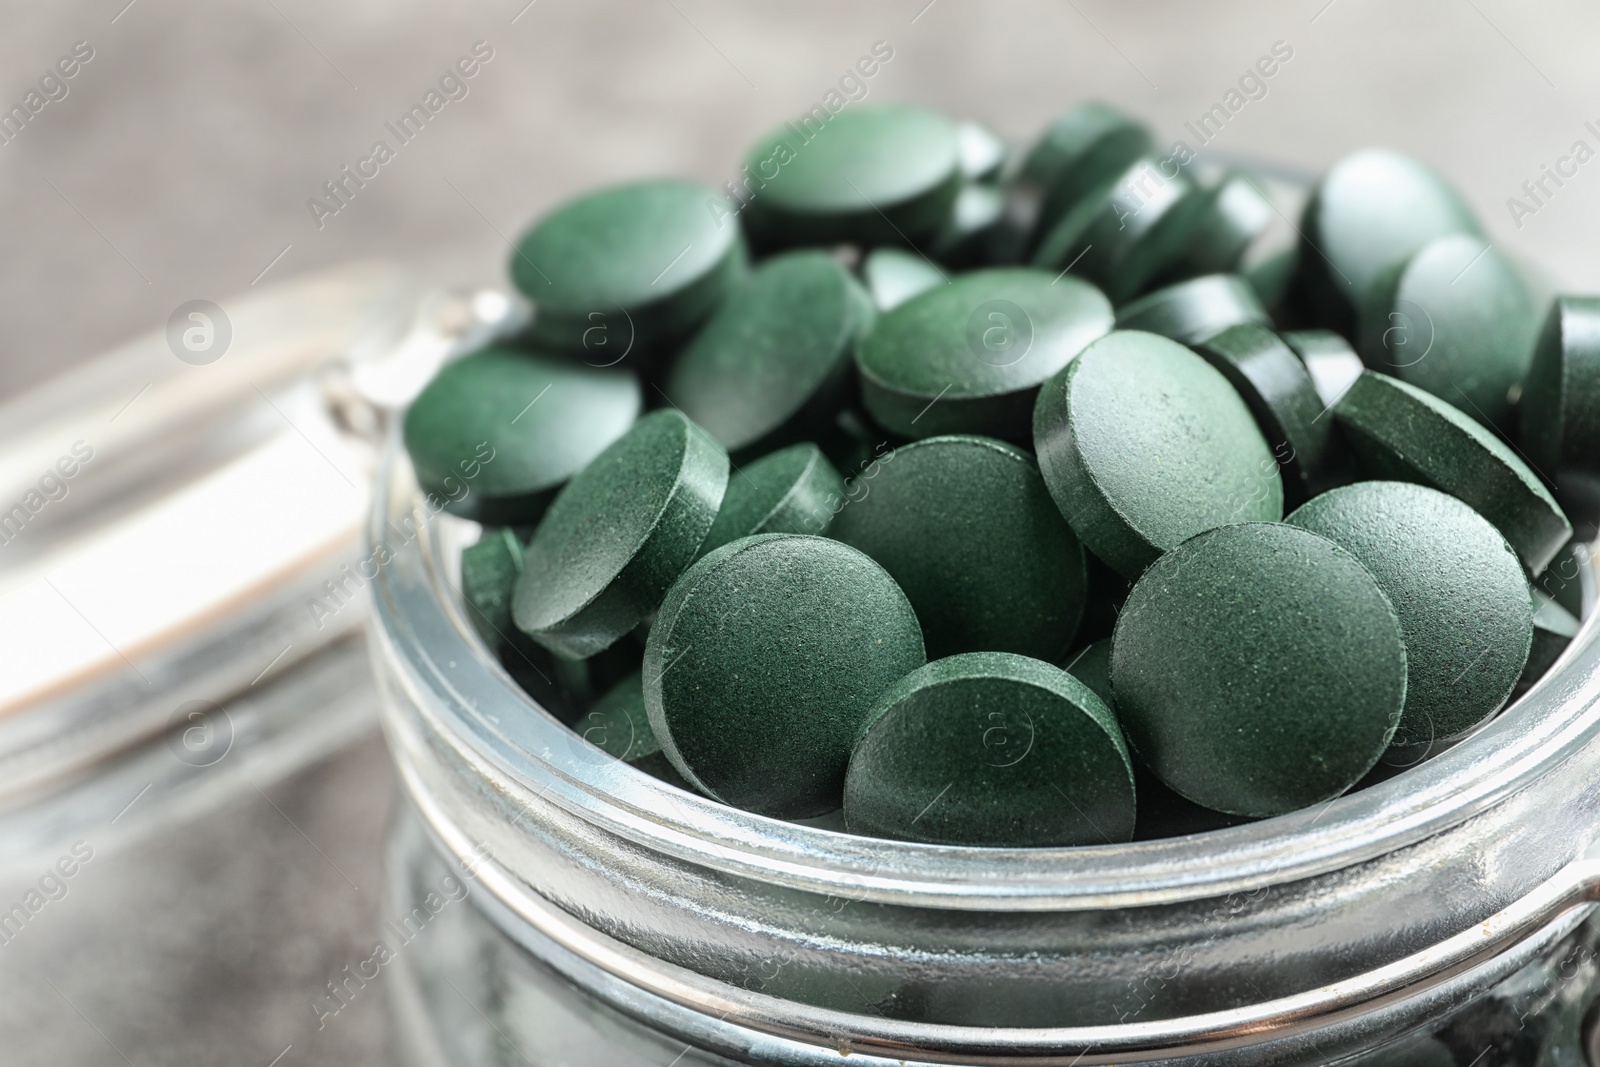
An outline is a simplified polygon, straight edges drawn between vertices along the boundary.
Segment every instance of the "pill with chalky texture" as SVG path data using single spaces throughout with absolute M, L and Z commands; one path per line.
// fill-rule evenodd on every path
M 980 651 L 937 660 L 903 678 L 880 697 L 851 756 L 845 787 L 844 814 L 849 831 L 870 836 L 953 845 L 1032 847 L 1104 844 L 1129 841 L 1135 825 L 1135 797 L 1131 762 L 1115 717 L 1093 690 L 1066 672 L 1034 658 Z
M 936 658 L 975 650 L 1011 652 L 1054 661 L 1065 653 L 1079 624 L 1085 597 L 1084 556 L 1077 539 L 1056 508 L 1032 457 L 1018 448 L 988 437 L 949 436 L 926 439 L 895 450 L 841 507 L 830 535 L 868 554 L 888 571 L 905 593 L 920 619 L 929 657 Z
M 1341 335 L 1328 330 L 1305 330 L 1301 331 L 1285 331 L 1280 335 L 1305 365 L 1324 408 L 1331 409 L 1363 372 L 1365 367 L 1360 358 Z
M 404 418 L 404 441 L 421 487 L 443 501 L 448 511 L 489 524 L 524 524 L 536 521 L 558 489 L 628 430 L 642 410 L 642 393 L 636 375 L 623 369 L 596 369 L 508 348 L 490 347 L 445 365 L 411 405 Z
M 1199 274 L 1234 272 L 1246 250 L 1255 239 L 1265 231 L 1276 215 L 1274 207 L 1256 179 L 1249 175 L 1234 172 L 1225 175 L 1213 185 L 1203 191 L 1193 230 L 1184 253 L 1182 267 L 1189 272 Z
M 746 161 L 756 191 L 740 215 L 753 239 L 761 247 L 852 242 L 863 245 L 898 244 L 934 233 L 944 222 L 962 181 L 957 124 L 937 112 L 904 104 L 845 109 L 821 123 L 810 117 L 783 126 L 760 140 Z
M 1281 468 L 1286 504 L 1292 506 L 1304 501 L 1343 479 L 1341 441 L 1333 435 L 1333 420 L 1321 400 L 1306 366 L 1276 334 L 1264 326 L 1250 324 L 1233 327 L 1193 346 L 1198 354 L 1224 375 L 1247 404 Z
M 741 537 L 767 533 L 828 534 L 836 512 L 846 501 L 846 487 L 838 472 L 816 445 L 808 442 L 787 447 L 732 471 L 717 517 L 700 548 L 700 556 Z
M 1579 522 L 1591 528 L 1600 522 L 1600 297 L 1562 296 L 1555 301 L 1543 323 L 1520 400 L 1520 446 L 1532 465 L 1556 486 L 1557 494 Z
M 632 353 L 683 335 L 700 323 L 743 276 L 747 257 L 744 242 L 723 193 L 693 182 L 661 178 L 606 188 L 565 203 L 535 223 L 519 240 L 508 264 L 512 281 L 536 306 L 531 335 L 536 342 L 580 356 L 591 365 L 611 366 Z
M 1007 152 L 1006 144 L 997 134 L 982 124 L 965 120 L 957 126 L 959 165 L 963 177 L 969 182 L 993 182 L 998 178 L 1005 163 Z
M 665 387 L 670 401 L 734 453 L 761 452 L 771 445 L 804 436 L 831 417 L 851 387 L 851 357 L 856 342 L 875 318 L 870 297 L 855 278 L 828 253 L 804 250 L 768 259 L 719 309 L 678 358 Z
M 1582 624 L 1575 616 L 1554 599 L 1535 587 L 1532 591 L 1533 605 L 1533 635 L 1527 662 L 1513 694 L 1513 699 L 1518 698 L 1536 683 L 1554 664 L 1580 630 Z
M 634 628 L 654 608 L 693 559 L 712 525 L 726 489 L 729 466 L 727 454 L 711 437 L 676 410 L 662 410 L 647 415 L 568 484 L 556 498 L 528 544 L 513 601 L 513 620 L 520 629 L 559 656 L 579 660 L 601 651 Z
M 650 725 L 644 699 L 642 673 L 634 671 L 601 696 L 590 709 L 572 724 L 572 729 L 585 739 L 607 753 L 651 775 L 687 790 L 693 790 L 665 757 Z
M 478 542 L 463 549 L 460 558 L 460 572 L 462 591 L 469 619 L 490 648 L 496 649 L 516 632 L 511 619 L 511 605 L 514 588 L 522 569 L 523 544 L 512 529 L 503 527 L 486 529 Z
M 1034 415 L 1034 441 L 1043 477 L 1060 510 L 1086 547 L 1124 576 L 1134 579 L 1164 551 L 1203 531 L 1223 524 L 1282 517 L 1283 488 L 1276 460 L 1245 403 L 1219 372 L 1190 350 L 1164 337 L 1137 331 L 1117 331 L 1095 342 L 1042 388 Z
M 1370 477 L 1414 482 L 1435 488 L 1467 503 L 1499 530 L 1517 553 L 1528 573 L 1537 577 L 1571 536 L 1573 530 L 1562 510 L 1535 474 L 1503 443 L 1484 426 L 1436 396 L 1391 377 L 1366 370 L 1334 406 L 1334 414 L 1360 464 Z
M 1140 294 L 1156 279 L 1180 263 L 1203 205 L 1201 194 L 1180 169 L 1166 161 L 1141 159 L 1109 184 L 1088 194 L 1045 233 L 1031 259 L 1032 266 L 1053 271 L 1069 270 L 1099 285 L 1113 302 L 1121 304 Z
M 1361 353 L 1366 363 L 1446 400 L 1489 426 L 1510 430 L 1515 401 L 1530 364 L 1538 327 L 1535 308 L 1521 277 L 1505 258 L 1476 236 L 1452 235 L 1429 242 L 1402 263 L 1376 277 L 1361 316 Z
M 1182 281 L 1144 295 L 1118 308 L 1116 328 L 1152 332 L 1191 345 L 1239 324 L 1270 325 L 1271 320 L 1249 283 L 1240 276 L 1231 274 L 1213 274 Z
M 863 402 L 876 421 L 891 432 L 917 438 L 949 433 L 973 433 L 1026 442 L 1031 410 L 1040 385 L 1111 328 L 1114 316 L 1109 302 L 1093 285 L 1024 268 L 995 268 L 958 276 L 948 285 L 923 293 L 881 316 L 856 349 Z
M 1281 814 L 1338 796 L 1365 775 L 1388 746 L 1405 702 L 1407 654 L 1399 619 L 1375 579 L 1353 555 L 1319 534 L 1281 523 L 1245 523 L 1207 531 L 1162 556 L 1140 577 L 1121 614 L 1113 640 L 1111 677 L 1120 717 L 1132 749 L 1170 788 L 1198 804 L 1224 812 L 1258 817 Z
M 1323 324 L 1350 335 L 1373 282 L 1391 265 L 1408 258 L 1419 248 L 1438 237 L 1454 234 L 1482 235 L 1471 210 L 1457 192 L 1431 168 L 1398 152 L 1369 148 L 1345 157 L 1327 172 L 1304 209 L 1300 226 L 1307 249 L 1302 258 L 1304 295 Z
M 776 534 L 745 538 L 713 551 L 684 573 L 659 610 L 647 644 L 644 669 L 646 701 L 652 728 L 673 765 L 702 792 L 725 803 L 761 814 L 793 819 L 822 815 L 839 807 L 851 748 L 879 694 L 925 662 L 922 638 L 913 608 L 884 568 L 853 548 L 825 537 Z
M 1028 211 L 1039 234 L 1044 232 L 1063 214 L 1093 190 L 1118 177 L 1154 147 L 1148 128 L 1102 103 L 1090 101 L 1080 105 L 1058 118 L 1026 155 L 1013 183 L 1015 196 L 1032 202 Z
M 1293 512 L 1285 521 L 1324 536 L 1350 552 L 1371 573 L 1398 615 L 1407 652 L 1407 681 L 1404 711 L 1391 744 L 1397 749 L 1423 749 L 1467 732 L 1498 710 L 1510 694 L 1528 657 L 1534 617 L 1521 564 L 1503 536 L 1472 508 L 1445 493 L 1409 482 L 1365 481 L 1328 491 Z
M 869 253 L 862 266 L 863 279 L 878 311 L 885 312 L 926 291 L 946 284 L 950 280 L 945 271 L 919 254 L 894 248 L 878 248 Z

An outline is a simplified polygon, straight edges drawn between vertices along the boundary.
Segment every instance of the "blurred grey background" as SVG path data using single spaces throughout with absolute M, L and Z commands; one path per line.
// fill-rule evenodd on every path
M 1387 144 L 1431 161 L 1454 179 L 1499 241 L 1537 261 L 1566 289 L 1600 289 L 1600 160 L 1586 165 L 1519 226 L 1506 202 L 1580 138 L 1600 146 L 1600 66 L 1592 61 L 1600 10 L 1568 0 L 1332 0 L 1190 3 L 1104 0 L 930 0 L 714 3 L 707 0 L 132 0 L 0 0 L 0 112 L 18 104 L 81 41 L 94 54 L 1 150 L 0 395 L 8 395 L 134 335 L 159 328 L 179 303 L 215 299 L 343 260 L 377 256 L 416 262 L 442 282 L 497 284 L 513 236 L 544 209 L 584 187 L 652 173 L 724 180 L 754 136 L 814 105 L 876 40 L 889 43 L 895 56 L 870 83 L 870 100 L 922 101 L 1024 141 L 1066 106 L 1093 94 L 1148 120 L 1163 141 L 1197 142 L 1182 126 L 1209 108 L 1278 40 L 1294 55 L 1215 139 L 1211 149 L 1318 169 L 1361 145 Z M 393 780 L 376 737 L 257 797 L 203 819 L 186 838 L 106 860 L 82 881 L 54 936 L 0 952 L 3 1063 L 297 1065 L 389 1062 L 388 1023 L 380 990 L 319 1031 L 310 1001 L 343 964 L 370 952 Z M 306 202 L 390 133 L 385 130 L 480 40 L 494 51 L 462 99 L 451 102 L 335 215 L 317 221 Z

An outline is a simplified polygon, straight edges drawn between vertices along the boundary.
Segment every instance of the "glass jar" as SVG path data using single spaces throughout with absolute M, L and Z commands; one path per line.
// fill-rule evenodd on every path
M 399 954 L 397 989 L 422 1062 L 622 1064 L 883 1064 L 1324 1063 L 1579 1064 L 1579 1021 L 1594 985 L 1596 932 L 1586 921 L 1600 886 L 1600 860 L 1590 856 L 1600 824 L 1600 648 L 1592 621 L 1532 691 L 1469 739 L 1403 774 L 1318 807 L 1265 821 L 1182 838 L 1070 849 L 976 849 L 866 839 L 746 813 L 673 788 L 593 748 L 519 690 L 478 639 L 459 608 L 453 567 L 471 523 L 415 520 L 424 507 L 402 451 L 392 443 L 378 482 L 368 543 L 380 558 L 369 639 L 382 694 L 383 722 L 415 815 L 396 831 L 394 915 L 437 919 L 454 931 Z M 468 906 L 453 904 L 444 879 L 455 879 Z M 1585 605 L 1594 602 L 1594 573 L 1584 567 Z

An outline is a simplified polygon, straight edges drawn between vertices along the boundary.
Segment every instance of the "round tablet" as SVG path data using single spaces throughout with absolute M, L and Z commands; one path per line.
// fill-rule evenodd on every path
M 488 524 L 524 524 L 536 521 L 560 487 L 627 431 L 642 410 L 642 395 L 637 376 L 622 369 L 600 370 L 493 346 L 445 365 L 405 412 L 403 437 L 421 488 L 442 500 L 450 512 Z
M 1112 713 L 1088 686 L 1058 668 L 1025 656 L 979 651 L 937 660 L 901 679 L 879 698 L 852 753 L 844 793 L 844 821 L 852 833 L 895 839 L 957 845 L 1032 847 L 1105 844 L 1129 841 L 1134 829 L 1135 801 L 1132 768 L 1121 732 Z
M 1053 271 L 1069 270 L 1099 285 L 1114 303 L 1121 304 L 1135 297 L 1182 259 L 1204 203 L 1197 189 L 1176 165 L 1168 175 L 1166 162 L 1148 158 L 1139 160 L 1107 186 L 1089 194 L 1045 233 L 1031 260 L 1033 266 Z
M 701 556 L 738 538 L 765 533 L 787 533 L 828 534 L 836 509 L 844 505 L 846 491 L 842 477 L 815 444 L 807 442 L 779 450 L 732 472 L 717 517 L 700 548 Z
M 1458 234 L 1430 241 L 1401 264 L 1376 278 L 1361 316 L 1361 352 L 1367 364 L 1441 397 L 1487 425 L 1509 429 L 1514 405 L 1530 363 L 1538 326 L 1535 307 L 1521 278 L 1507 260 L 1478 237 Z
M 490 649 L 497 649 L 516 632 L 511 619 L 511 601 L 516 582 L 522 570 L 523 545 L 512 529 L 502 527 L 485 529 L 479 541 L 462 550 L 460 560 L 461 591 L 469 619 Z
M 1600 297 L 1562 296 L 1554 302 L 1542 328 L 1524 385 L 1520 405 L 1521 426 L 1520 443 L 1530 463 L 1557 487 L 1558 493 L 1581 521 L 1591 525 L 1600 521 Z
M 1085 562 L 1079 542 L 1055 506 L 1032 457 L 1016 447 L 982 436 L 948 436 L 928 439 L 897 449 L 864 484 L 864 493 L 845 503 L 834 521 L 831 536 L 862 551 L 882 565 L 901 587 L 918 615 L 930 658 L 981 650 L 1011 652 L 1048 660 L 1058 660 L 1067 650 L 1078 627 L 1085 599 Z
M 1324 408 L 1331 409 L 1362 373 L 1365 368 L 1360 358 L 1343 337 L 1329 330 L 1284 331 L 1280 336 L 1302 361 L 1306 368 Z
M 840 806 L 846 768 L 853 743 L 880 693 L 925 662 L 922 639 L 914 611 L 892 578 L 867 556 L 837 541 L 813 536 L 774 534 L 741 539 L 716 550 L 694 564 L 670 592 L 658 613 L 645 650 L 645 694 L 651 725 L 671 761 L 694 786 L 715 799 L 756 813 L 791 819 L 821 815 Z
M 565 203 L 535 223 L 517 242 L 508 267 L 512 281 L 536 306 L 531 335 L 536 343 L 580 355 L 592 365 L 611 366 L 631 352 L 686 333 L 705 318 L 743 275 L 746 259 L 745 245 L 722 192 L 683 180 L 659 179 L 605 188 Z
M 1461 735 L 1494 713 L 1510 695 L 1528 657 L 1533 621 L 1527 584 L 1517 557 L 1500 533 L 1473 509 L 1453 497 L 1421 485 L 1387 481 L 1366 481 L 1325 492 L 1291 514 L 1286 522 L 1325 536 L 1354 555 L 1378 582 L 1399 617 L 1407 655 L 1407 681 L 1404 711 L 1391 745 L 1397 748 L 1420 748 Z
M 1043 233 L 1062 215 L 1092 191 L 1119 176 L 1154 147 L 1148 128 L 1102 103 L 1093 101 L 1081 104 L 1057 119 L 1026 155 L 1013 184 L 1016 192 L 1038 202 L 1035 211 L 1037 232 Z
M 1201 275 L 1236 271 L 1244 254 L 1253 241 L 1266 230 L 1276 215 L 1275 208 L 1254 177 L 1233 171 L 1203 192 L 1192 232 L 1184 256 L 1184 267 L 1189 271 Z
M 1119 618 L 1112 646 L 1112 682 L 1127 740 L 1160 779 L 1184 797 L 1217 811 L 1254 816 L 1280 815 L 1339 795 L 1360 779 L 1386 750 L 1401 714 L 1406 692 L 1406 647 L 1395 611 L 1371 574 L 1349 553 L 1322 536 L 1281 523 L 1246 523 L 1206 531 L 1163 556 L 1139 579 Z
M 997 186 L 980 183 L 970 183 L 962 187 L 953 205 L 950 217 L 927 245 L 929 255 L 940 262 L 959 267 L 977 267 L 995 261 L 994 250 L 1001 238 L 998 230 L 1005 224 L 1005 196 Z
M 1312 252 L 1302 257 L 1306 292 L 1325 323 L 1348 334 L 1372 284 L 1383 271 L 1437 237 L 1453 234 L 1482 235 L 1471 210 L 1455 190 L 1431 168 L 1404 155 L 1385 149 L 1364 149 L 1344 158 L 1327 172 L 1304 209 L 1300 228 Z
M 743 214 L 753 238 L 763 247 L 848 242 L 864 245 L 898 244 L 934 233 L 946 219 L 961 182 L 959 138 L 955 122 L 936 112 L 903 104 L 850 108 L 835 114 L 814 113 L 772 132 L 757 143 L 746 164 L 754 194 Z
M 1176 283 L 1147 294 L 1121 307 L 1117 313 L 1117 328 L 1151 332 L 1191 345 L 1239 324 L 1270 326 L 1271 320 L 1249 283 L 1239 276 L 1230 274 L 1212 274 Z
M 1042 388 L 1034 415 L 1035 449 L 1045 481 L 1060 510 L 1087 548 L 1125 577 L 1135 578 L 1161 554 L 1198 533 L 1222 524 L 1281 518 L 1283 489 L 1276 460 L 1242 399 L 1223 376 L 1192 351 L 1168 339 L 1137 331 L 1117 331 L 1094 343 Z
M 974 433 L 1020 441 L 1027 440 L 1029 417 L 1039 386 L 1073 359 L 1086 345 L 1112 329 L 1112 306 L 1097 289 L 1079 280 L 1021 268 L 999 268 L 968 273 L 910 300 L 880 317 L 856 349 L 863 402 L 874 418 L 891 432 L 917 438 L 949 433 Z
M 776 257 L 763 263 L 745 284 L 733 293 L 679 357 L 665 388 L 673 403 L 732 452 L 761 451 L 771 443 L 794 437 L 824 422 L 842 402 L 856 342 L 875 317 L 868 293 L 829 253 L 807 250 Z
M 573 723 L 571 728 L 583 738 L 609 754 L 653 776 L 690 792 L 693 788 L 676 770 L 665 756 L 649 723 L 643 692 L 642 672 L 635 671 L 625 677 L 598 699 L 590 709 Z
M 602 651 L 646 617 L 695 556 L 715 517 L 726 488 L 729 465 L 725 450 L 680 413 L 671 409 L 650 413 L 580 473 L 559 493 L 529 542 L 512 604 L 515 625 L 558 655 L 577 660 Z
M 863 279 L 878 311 L 885 312 L 926 291 L 946 284 L 949 279 L 944 271 L 920 255 L 893 248 L 878 248 L 869 253 L 862 266 Z
M 1334 414 L 1361 464 L 1370 477 L 1414 482 L 1435 488 L 1467 503 L 1499 530 L 1521 559 L 1529 575 L 1537 576 L 1572 535 L 1571 525 L 1549 492 L 1524 463 L 1483 425 L 1433 395 L 1391 377 L 1366 370 L 1334 406 Z
M 1276 334 L 1263 325 L 1237 325 L 1195 345 L 1193 350 L 1224 375 L 1247 404 L 1281 468 L 1286 503 L 1293 505 L 1304 501 L 1340 480 L 1338 445 L 1343 444 L 1332 437 L 1333 419 L 1321 400 L 1306 366 Z

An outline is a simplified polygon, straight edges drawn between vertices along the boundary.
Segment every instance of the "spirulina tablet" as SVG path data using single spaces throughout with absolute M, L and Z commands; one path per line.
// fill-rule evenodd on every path
M 501 347 L 490 347 L 445 365 L 411 405 L 405 416 L 403 437 L 421 488 L 444 501 L 445 510 L 488 524 L 522 524 L 536 521 L 558 489 L 628 430 L 642 410 L 642 393 L 636 375 L 621 369 L 600 370 Z
M 1479 237 L 1457 234 L 1433 240 L 1373 281 L 1361 318 L 1361 352 L 1366 363 L 1446 400 L 1487 425 L 1509 430 L 1515 401 L 1529 367 L 1538 327 L 1534 305 L 1516 268 Z
M 1117 331 L 1095 342 L 1042 388 L 1034 414 L 1034 441 L 1043 477 L 1062 514 L 1088 549 L 1124 576 L 1133 579 L 1164 552 L 1200 532 L 1224 524 L 1282 517 L 1283 490 L 1278 464 L 1247 406 L 1223 375 L 1190 350 L 1164 337 L 1137 331 Z
M 1097 289 L 1079 280 L 1021 268 L 997 268 L 964 274 L 881 315 L 856 350 L 863 402 L 876 421 L 889 431 L 916 439 L 949 433 L 972 433 L 1026 442 L 1030 415 L 1040 384 L 1067 364 L 1092 341 L 1110 331 L 1113 319 L 1111 305 Z
M 1058 118 L 1026 155 L 1014 183 L 1016 195 L 1035 201 L 1032 210 L 1038 232 L 1046 232 L 1060 216 L 1091 192 L 1119 176 L 1154 147 L 1147 127 L 1102 103 L 1093 101 L 1080 105 Z
M 1284 331 L 1280 336 L 1303 362 L 1312 380 L 1324 408 L 1329 410 L 1360 376 L 1365 368 L 1360 358 L 1343 337 L 1329 330 Z
M 461 587 L 469 619 L 489 648 L 496 649 L 516 632 L 511 619 L 512 595 L 523 564 L 523 544 L 510 528 L 485 529 L 479 541 L 462 550 L 460 561 Z
M 736 807 L 781 818 L 800 819 L 827 813 L 840 806 L 846 768 L 855 739 L 880 693 L 925 662 L 921 633 L 910 603 L 884 569 L 860 552 L 835 540 L 803 535 L 770 534 L 741 539 L 719 548 L 694 564 L 673 587 L 656 616 L 644 655 L 645 694 L 651 725 L 673 765 L 703 793 Z
M 1058 668 L 1028 657 L 981 651 L 937 660 L 901 679 L 879 698 L 852 753 L 845 785 L 843 816 L 851 833 L 944 844 L 1023 847 L 1104 844 L 1127 841 L 1134 830 L 1135 802 L 1132 768 L 1121 732 L 1110 710 L 1088 686 Z
M 513 619 L 520 629 L 561 657 L 580 659 L 597 653 L 631 630 L 653 609 L 692 560 L 713 523 L 726 488 L 729 466 L 725 450 L 679 412 L 667 409 L 648 414 L 568 484 L 556 498 L 526 548 L 523 572 L 513 598 Z
M 821 121 L 813 115 L 788 124 L 761 139 L 748 157 L 746 171 L 752 195 L 741 217 L 760 247 L 851 242 L 866 246 L 901 243 L 934 233 L 944 222 L 961 185 L 959 134 L 955 123 L 939 113 L 905 104 L 849 108 Z
M 1123 609 L 1113 638 L 1111 678 L 1119 715 L 1131 746 L 1162 781 L 1186 798 L 1217 811 L 1254 816 L 1278 815 L 1336 797 L 1360 780 L 1388 747 L 1405 703 L 1407 654 L 1399 619 L 1375 579 L 1353 555 L 1319 534 L 1281 523 L 1246 523 L 1205 531 L 1162 556 L 1141 576 Z
M 1085 590 L 1084 556 L 1077 539 L 1056 508 L 1031 455 L 995 439 L 972 436 L 948 436 L 926 439 L 893 451 L 857 498 L 843 504 L 830 535 L 860 550 L 881 564 L 902 588 L 920 620 L 930 658 L 982 650 L 1012 652 L 1048 660 L 1060 659 L 1070 645 L 1083 609 Z
M 732 472 L 717 517 L 700 548 L 701 555 L 741 537 L 767 533 L 828 534 L 837 509 L 844 505 L 846 488 L 838 472 L 815 444 L 806 442 L 771 453 Z
M 962 268 L 985 265 L 994 261 L 994 250 L 1002 239 L 1000 231 L 1005 221 L 1004 194 L 997 186 L 981 183 L 969 183 L 962 188 L 952 206 L 950 218 L 927 245 L 929 255 L 941 262 Z
M 1351 334 L 1373 284 L 1382 272 L 1436 238 L 1452 234 L 1482 235 L 1479 225 L 1463 199 L 1441 176 L 1425 165 L 1398 152 L 1370 148 L 1343 158 L 1326 173 L 1303 211 L 1300 227 L 1308 248 L 1301 257 L 1303 292 L 1323 322 L 1341 332 Z
M 1414 482 L 1435 488 L 1467 503 L 1493 524 L 1513 547 L 1530 575 L 1537 576 L 1573 534 L 1570 524 L 1550 493 L 1524 463 L 1482 424 L 1433 395 L 1390 376 L 1365 371 L 1334 406 L 1334 414 L 1369 477 Z
M 1342 475 L 1340 447 L 1343 443 L 1333 436 L 1333 418 L 1323 404 L 1305 365 L 1274 332 L 1262 325 L 1248 324 L 1230 328 L 1194 345 L 1194 350 L 1228 379 L 1248 405 L 1281 468 L 1286 502 L 1291 505 L 1303 502 L 1338 481 Z
M 1202 199 L 1182 263 L 1186 270 L 1202 275 L 1235 271 L 1252 242 L 1266 230 L 1276 215 L 1275 208 L 1256 180 L 1248 175 L 1233 171 L 1202 192 Z
M 869 328 L 875 314 L 866 290 L 831 256 L 821 251 L 803 251 L 775 257 L 765 262 L 735 291 L 687 347 L 671 371 L 665 390 L 673 403 L 732 452 L 757 451 L 815 428 L 843 401 L 856 340 Z
M 1270 326 L 1271 320 L 1249 283 L 1236 274 L 1211 274 L 1177 283 L 1147 294 L 1123 306 L 1117 313 L 1117 328 L 1151 332 L 1191 345 L 1213 336 L 1233 326 L 1244 324 Z
M 565 203 L 535 223 L 518 241 L 508 265 L 513 283 L 536 305 L 531 334 L 536 343 L 581 356 L 591 365 L 610 366 L 639 351 L 687 332 L 703 320 L 743 276 L 747 257 L 740 230 L 722 193 L 690 181 L 655 179 L 601 189 Z
M 573 723 L 571 728 L 586 740 L 607 753 L 651 775 L 687 790 L 692 789 L 665 757 L 650 725 L 644 699 L 642 673 L 634 670 L 598 699 L 590 709 Z
M 1530 463 L 1551 483 L 1576 518 L 1591 526 L 1600 521 L 1600 297 L 1563 296 L 1556 300 L 1544 322 L 1524 384 L 1520 405 L 1520 444 Z
M 1453 497 L 1419 484 L 1385 481 L 1364 481 L 1325 492 L 1291 514 L 1285 521 L 1328 538 L 1354 555 L 1378 582 L 1399 617 L 1407 655 L 1406 705 L 1391 745 L 1401 749 L 1424 747 L 1459 736 L 1493 714 L 1505 701 L 1522 672 L 1533 633 L 1533 613 L 1520 561 L 1500 533 L 1473 509 Z
M 933 263 L 919 254 L 894 248 L 878 248 L 869 253 L 862 266 L 863 279 L 878 311 L 885 312 L 926 291 L 946 284 L 949 279 L 946 273 Z

